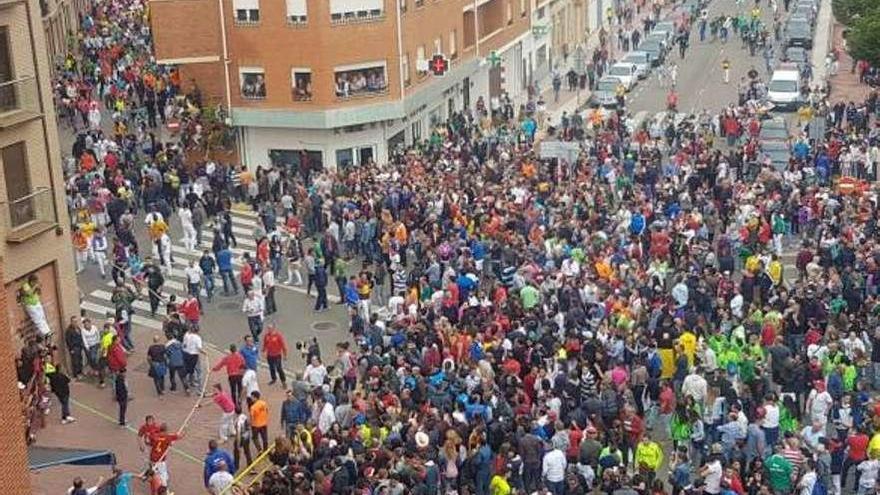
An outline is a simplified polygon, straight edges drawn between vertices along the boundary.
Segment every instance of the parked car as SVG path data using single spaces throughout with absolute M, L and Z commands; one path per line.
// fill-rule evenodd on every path
M 673 21 L 663 21 L 656 24 L 652 29 L 651 34 L 657 33 L 661 33 L 665 35 L 667 42 L 671 41 L 675 35 L 677 31 L 677 27 Z
M 775 117 L 762 121 L 759 137 L 760 141 L 787 141 L 789 138 L 789 131 L 786 121 L 781 117 Z
M 812 30 L 809 22 L 805 18 L 792 17 L 785 26 L 785 38 L 786 46 L 798 46 L 808 49 L 812 49 Z
M 620 62 L 611 66 L 606 73 L 609 76 L 618 78 L 628 91 L 632 89 L 638 79 L 636 65 Z
M 643 40 L 638 47 L 638 50 L 648 53 L 650 58 L 650 62 L 653 67 L 659 66 L 665 58 L 665 48 L 661 42 L 654 40 Z
M 648 76 L 651 66 L 650 56 L 647 52 L 641 51 L 630 51 L 622 58 L 620 62 L 634 65 L 636 68 L 637 77 L 641 79 Z
M 783 56 L 783 62 L 790 62 L 796 64 L 799 70 L 802 70 L 806 64 L 810 63 L 809 58 L 809 51 L 802 47 L 798 46 L 791 46 L 785 49 Z
M 769 161 L 776 171 L 781 172 L 785 170 L 788 166 L 791 155 L 788 144 L 782 141 L 762 141 L 759 143 L 760 149 L 760 154 L 762 161 Z
M 811 27 L 815 27 L 815 21 L 816 19 L 815 12 L 812 6 L 807 4 L 798 4 L 795 8 L 790 18 L 804 18 L 810 23 Z
M 795 110 L 799 106 L 803 99 L 801 93 L 800 72 L 794 64 L 785 63 L 775 70 L 767 87 L 768 93 L 767 92 L 768 99 L 775 107 L 781 110 Z
M 590 99 L 591 106 L 612 107 L 616 107 L 618 102 L 617 99 L 617 89 L 621 82 L 618 78 L 607 76 L 603 76 L 598 82 L 596 88 L 592 93 Z

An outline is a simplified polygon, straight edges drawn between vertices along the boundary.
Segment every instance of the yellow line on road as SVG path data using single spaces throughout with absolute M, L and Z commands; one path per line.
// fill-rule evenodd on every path
M 114 424 L 118 424 L 118 421 L 114 418 L 86 404 L 71 398 L 72 404 L 85 410 Z M 175 452 L 187 459 L 197 464 L 202 465 L 203 461 L 189 453 L 178 448 L 172 446 L 171 451 Z M 125 429 L 137 435 L 138 430 L 129 425 L 125 425 Z

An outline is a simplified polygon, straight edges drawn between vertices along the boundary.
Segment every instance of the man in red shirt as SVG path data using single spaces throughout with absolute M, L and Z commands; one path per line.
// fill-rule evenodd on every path
M 237 350 L 237 346 L 233 344 L 229 346 L 229 353 L 223 358 L 213 367 L 213 372 L 225 368 L 227 375 L 230 388 L 230 394 L 236 403 L 240 402 L 242 390 L 243 390 L 242 382 L 243 374 L 246 368 L 246 363 L 243 357 Z
M 842 467 L 841 480 L 841 484 L 845 488 L 848 473 L 850 469 L 856 467 L 863 461 L 867 459 L 867 452 L 870 440 L 864 429 L 860 428 L 857 430 L 852 429 L 846 440 L 846 446 L 847 454 Z M 861 472 L 855 468 L 855 474 L 853 483 L 854 491 L 858 490 Z
M 159 426 L 159 431 L 151 435 L 149 442 L 151 447 L 150 454 L 150 460 L 152 469 L 159 477 L 163 486 L 168 486 L 169 476 L 166 460 L 167 452 L 173 443 L 184 437 L 183 433 L 168 433 L 168 429 L 167 424 L 163 423 Z
M 275 325 L 269 325 L 263 339 L 263 351 L 268 362 L 271 378 L 269 385 L 276 383 L 276 378 L 280 378 L 282 384 L 286 389 L 286 376 L 282 364 L 282 360 L 286 360 L 288 351 L 284 337 L 280 332 Z
M 200 320 L 201 310 L 200 303 L 194 295 L 190 295 L 179 307 L 179 311 L 186 321 L 197 328 Z
M 144 452 L 146 447 L 150 447 L 151 446 L 150 442 L 153 435 L 159 433 L 160 427 L 155 421 L 154 415 L 147 415 L 145 418 L 144 424 L 139 428 L 138 433 L 139 448 L 141 452 Z

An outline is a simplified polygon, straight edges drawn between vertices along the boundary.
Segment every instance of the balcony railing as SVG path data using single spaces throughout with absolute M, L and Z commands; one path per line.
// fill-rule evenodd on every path
M 0 127 L 5 127 L 29 118 L 36 117 L 40 115 L 37 81 L 34 76 L 26 76 L 17 79 L 0 83 Z
M 8 227 L 6 235 L 7 242 L 17 243 L 23 242 L 32 237 L 57 226 L 57 217 L 54 205 L 54 197 L 50 188 L 39 188 L 33 192 L 3 205 L 7 210 L 4 214 Z
M 385 12 L 381 9 L 375 9 L 371 10 L 365 10 L 353 12 L 337 13 L 331 13 L 331 25 L 342 25 L 383 21 L 385 18 Z

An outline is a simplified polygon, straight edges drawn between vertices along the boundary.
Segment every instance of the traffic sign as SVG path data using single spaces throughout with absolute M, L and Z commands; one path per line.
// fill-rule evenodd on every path
M 429 64 L 429 68 L 434 76 L 443 76 L 448 71 L 449 67 L 449 63 L 447 59 L 441 54 L 435 54 L 432 58 Z
M 493 50 L 487 58 L 487 60 L 492 67 L 496 67 L 500 66 L 503 60 L 501 56 L 495 51 Z

